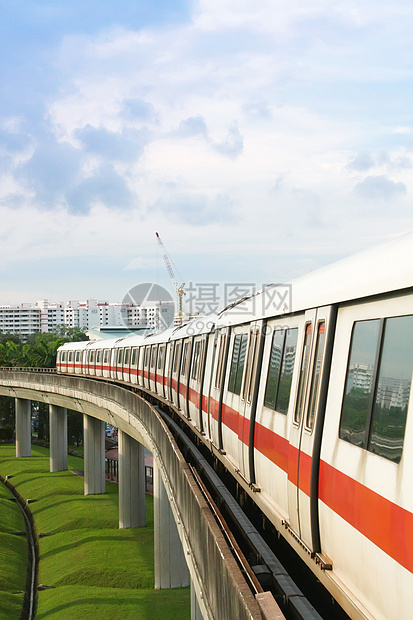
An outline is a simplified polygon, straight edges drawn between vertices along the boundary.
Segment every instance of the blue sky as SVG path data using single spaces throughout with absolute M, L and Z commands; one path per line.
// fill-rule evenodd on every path
M 0 106 L 1 303 L 93 298 L 121 300 L 130 288 L 143 281 L 169 282 L 154 236 L 158 230 L 184 282 L 281 282 L 412 229 L 413 100 L 413 10 L 408 2 L 312 0 L 210 0 L 58 1 L 0 0 L 1 91 Z

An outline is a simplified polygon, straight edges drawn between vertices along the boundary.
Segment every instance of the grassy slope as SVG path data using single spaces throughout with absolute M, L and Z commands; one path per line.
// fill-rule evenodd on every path
M 83 479 L 69 472 L 48 473 L 49 463 L 48 450 L 32 445 L 32 458 L 14 459 L 14 446 L 0 446 L 0 473 L 16 474 L 12 481 L 23 497 L 39 500 L 31 504 L 38 533 L 53 534 L 40 540 L 40 583 L 55 588 L 39 592 L 39 606 L 37 618 L 51 617 L 55 620 L 83 617 L 96 620 L 110 618 L 138 618 L 144 620 L 160 618 L 186 619 L 190 617 L 189 600 L 189 589 L 166 591 L 154 590 L 153 555 L 153 502 L 151 496 L 146 496 L 147 514 L 147 527 L 122 530 L 118 530 L 118 489 L 116 484 L 107 483 L 105 495 L 83 496 Z M 69 468 L 74 469 L 83 469 L 83 460 L 69 456 Z
M 12 533 L 25 530 L 24 520 L 18 505 L 7 498 L 13 497 L 9 490 L 0 482 L 0 567 L 0 620 L 9 620 L 20 617 L 20 613 L 24 595 L 20 593 L 25 589 L 27 557 L 27 541 L 25 537 L 17 536 Z

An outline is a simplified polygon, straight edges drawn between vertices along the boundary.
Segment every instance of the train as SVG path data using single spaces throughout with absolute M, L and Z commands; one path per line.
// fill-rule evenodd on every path
M 411 618 L 413 606 L 413 423 L 411 388 L 413 365 L 413 233 L 409 233 L 301 277 L 286 285 L 271 285 L 209 317 L 199 317 L 182 326 L 147 335 L 130 335 L 119 339 L 66 343 L 57 352 L 57 372 L 111 381 L 138 389 L 172 409 L 236 479 L 240 489 L 248 494 L 351 618 L 386 619 Z

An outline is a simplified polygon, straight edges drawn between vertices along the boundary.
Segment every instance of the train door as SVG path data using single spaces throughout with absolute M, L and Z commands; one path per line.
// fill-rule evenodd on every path
M 158 354 L 158 345 L 152 345 L 151 348 L 150 358 L 149 379 L 149 387 L 152 392 L 156 393 L 156 380 L 157 382 L 156 373 L 156 366 Z
M 144 386 L 144 365 L 145 351 L 145 347 L 143 346 L 138 347 L 138 352 L 137 356 L 138 360 L 137 367 L 137 371 L 138 385 L 140 386 Z
M 194 420 L 197 428 L 202 432 L 202 394 L 204 370 L 205 343 L 206 339 L 205 336 L 200 336 L 195 339 L 193 345 L 192 361 L 189 374 L 188 375 L 188 397 L 189 417 Z
M 111 349 L 110 366 L 110 375 L 112 379 L 116 379 L 116 365 L 117 355 L 117 351 L 116 347 Z
M 222 398 L 223 384 L 225 380 L 225 372 L 227 364 L 229 341 L 229 337 L 228 328 L 223 328 L 215 333 L 213 355 L 213 368 L 210 380 L 210 386 L 208 401 L 208 406 L 209 434 L 215 446 L 222 449 L 222 442 L 220 426 L 220 411 L 222 408 Z
M 130 372 L 130 379 L 131 383 L 138 383 L 138 379 L 137 375 L 138 369 L 137 370 L 138 364 L 139 350 L 135 347 L 133 347 L 131 351 Z
M 250 433 L 250 424 L 253 405 L 253 399 L 255 382 L 257 370 L 260 338 L 260 326 L 256 323 L 250 325 L 248 337 L 247 351 L 244 376 L 241 392 L 241 399 L 238 422 L 239 426 L 238 431 L 239 442 L 238 443 L 238 459 L 240 471 L 246 480 L 251 481 L 251 476 L 249 459 Z
M 103 365 L 102 374 L 105 378 L 110 376 L 110 353 L 111 353 L 110 349 L 104 349 L 103 356 Z
M 190 417 L 188 404 L 189 380 L 189 372 L 192 355 L 192 339 L 188 339 L 183 342 L 180 376 L 179 381 L 179 408 L 188 418 Z
M 97 349 L 96 354 L 96 376 L 101 377 L 103 373 L 102 372 L 102 356 L 103 350 L 101 349 Z
M 173 401 L 172 388 L 172 382 L 173 366 L 175 358 L 175 341 L 172 341 L 167 344 L 167 358 L 166 381 L 166 389 L 167 399 L 171 402 Z
M 95 374 L 95 350 L 90 350 L 89 353 L 89 374 L 94 376 Z
M 166 345 L 158 345 L 157 363 L 156 364 L 157 368 L 156 373 L 155 388 L 157 393 L 163 397 L 165 397 L 165 349 Z
M 149 346 L 145 346 L 144 349 L 143 373 L 143 384 L 145 388 L 149 388 L 149 379 L 150 367 L 149 369 L 150 361 L 151 347 Z
M 116 362 L 116 379 L 121 380 L 123 379 L 123 364 L 124 350 L 123 348 L 119 348 L 117 349 Z
M 86 349 L 83 350 L 82 361 L 82 374 L 88 374 L 88 350 Z
M 80 374 L 81 372 L 81 351 L 76 351 L 75 356 L 75 372 L 76 374 Z
M 292 423 L 290 428 L 288 466 L 288 501 L 290 526 L 308 548 L 312 551 L 311 510 L 311 485 L 312 461 L 314 446 L 314 429 L 317 417 L 320 394 L 321 382 L 326 354 L 326 338 L 329 328 L 333 329 L 331 318 L 333 312 L 331 307 L 318 308 L 306 312 L 303 338 L 301 342 L 301 360 L 299 370 L 298 385 Z
M 228 380 L 224 390 L 221 412 L 221 422 L 219 430 L 222 434 L 222 448 L 232 460 L 237 469 L 241 469 L 242 463 L 239 459 L 243 457 L 243 448 L 239 444 L 243 442 L 244 438 L 243 433 L 243 390 L 245 382 L 245 376 L 246 360 L 249 341 L 250 325 L 243 325 L 234 329 L 234 336 L 231 340 L 231 350 Z
M 172 372 L 171 386 L 172 396 L 172 401 L 179 410 L 179 374 L 181 359 L 182 341 L 174 341 L 174 350 Z
M 127 382 L 131 381 L 130 380 L 130 365 L 131 349 L 129 348 L 125 348 L 124 352 L 123 369 L 123 380 Z

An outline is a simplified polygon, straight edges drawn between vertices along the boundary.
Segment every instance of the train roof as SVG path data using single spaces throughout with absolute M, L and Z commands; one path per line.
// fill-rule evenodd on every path
M 62 344 L 59 348 L 58 346 L 58 351 L 63 350 L 81 350 L 85 348 L 86 348 L 86 346 L 90 344 L 90 341 L 77 341 L 75 342 L 69 342 Z
M 356 254 L 298 278 L 287 284 L 271 285 L 259 292 L 224 309 L 218 317 L 217 327 L 234 324 L 249 322 L 263 318 L 274 317 L 332 304 L 341 303 L 396 291 L 401 291 L 413 287 L 413 231 L 386 243 Z
M 155 333 L 151 333 L 144 337 L 140 344 L 146 346 L 159 343 L 160 342 L 168 342 L 172 333 L 176 328 L 172 327 Z
M 211 333 L 215 327 L 217 316 L 214 314 L 203 317 L 196 317 L 191 321 L 180 326 L 174 329 L 174 330 L 170 337 L 170 340 L 174 340 L 194 336 Z

